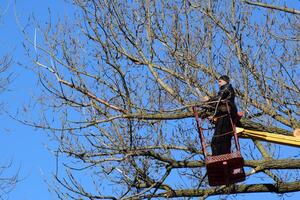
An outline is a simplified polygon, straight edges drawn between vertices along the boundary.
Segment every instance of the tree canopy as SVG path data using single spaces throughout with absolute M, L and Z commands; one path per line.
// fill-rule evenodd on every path
M 227 187 L 209 187 L 206 179 L 203 157 L 191 107 L 193 105 L 201 105 L 203 96 L 213 96 L 217 90 L 215 82 L 219 76 L 225 74 L 231 77 L 232 83 L 236 90 L 238 108 L 246 114 L 242 121 L 245 126 L 281 134 L 290 134 L 294 129 L 299 128 L 300 104 L 299 76 L 300 40 L 299 12 L 279 7 L 272 8 L 266 4 L 256 5 L 248 1 L 195 1 L 181 0 L 169 1 L 151 0 L 97 1 L 73 0 L 72 4 L 76 9 L 76 14 L 56 23 L 49 21 L 44 27 L 33 24 L 24 29 L 25 35 L 33 25 L 36 31 L 35 38 L 43 36 L 43 40 L 27 40 L 28 52 L 34 60 L 35 64 L 33 68 L 38 75 L 43 91 L 42 96 L 38 99 L 43 111 L 41 121 L 32 123 L 36 127 L 48 129 L 56 142 L 57 170 L 54 176 L 59 184 L 54 189 L 62 200 L 67 197 L 91 199 L 141 199 L 159 197 L 169 198 L 182 197 L 207 197 L 213 195 L 265 192 L 287 193 L 300 190 L 300 182 L 296 175 L 300 166 L 300 160 L 292 157 L 284 158 L 279 150 L 272 145 L 253 140 L 242 144 L 242 152 L 246 160 L 245 167 L 248 178 L 245 182 Z M 254 184 L 250 180 L 258 174 L 264 177 L 268 182 L 256 180 Z M 289 176 L 278 169 L 289 169 Z M 205 121 L 204 126 L 210 128 L 210 124 Z

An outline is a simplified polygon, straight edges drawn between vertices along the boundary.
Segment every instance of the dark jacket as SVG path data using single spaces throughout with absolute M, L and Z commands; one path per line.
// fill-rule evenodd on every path
M 209 99 L 209 102 L 213 102 L 212 103 L 216 109 L 216 110 L 215 114 L 217 115 L 227 113 L 227 109 L 226 104 L 224 100 L 227 100 L 228 104 L 230 109 L 231 115 L 235 120 L 237 116 L 237 109 L 235 103 L 235 93 L 233 88 L 230 83 L 225 85 L 221 86 L 219 91 L 217 95 Z

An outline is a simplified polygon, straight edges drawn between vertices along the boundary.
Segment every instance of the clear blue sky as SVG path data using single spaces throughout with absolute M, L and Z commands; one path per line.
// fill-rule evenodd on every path
M 47 150 L 48 139 L 45 133 L 41 130 L 34 130 L 30 127 L 21 124 L 10 118 L 4 114 L 0 114 L 0 164 L 13 158 L 14 170 L 20 169 L 20 177 L 25 179 L 19 183 L 14 191 L 10 194 L 10 199 L 17 200 L 46 200 L 55 199 L 55 195 L 49 193 L 47 185 L 44 180 L 48 180 L 51 184 L 51 174 L 54 170 L 55 166 L 54 158 L 49 150 Z M 2 11 L 6 11 L 0 23 L 0 55 L 6 52 L 12 52 L 15 61 L 10 70 L 14 72 L 15 80 L 9 87 L 10 91 L 0 94 L 0 100 L 5 102 L 5 108 L 12 114 L 23 111 L 22 107 L 29 102 L 35 90 L 37 82 L 36 77 L 32 72 L 19 65 L 18 62 L 28 65 L 33 65 L 25 54 L 22 45 L 23 37 L 16 23 L 14 12 L 13 0 L 0 0 L 0 6 Z M 16 10 L 18 16 L 22 18 L 22 23 L 26 23 L 26 18 L 32 13 L 42 21 L 46 21 L 48 17 L 48 8 L 50 8 L 53 16 L 63 16 L 71 9 L 61 0 L 17 0 Z M 236 199 L 251 199 L 274 198 L 274 195 L 266 194 L 239 195 Z M 300 192 L 288 195 L 287 199 L 300 199 Z M 210 199 L 219 199 L 214 197 Z M 35 117 L 33 112 L 32 117 Z
M 54 159 L 47 147 L 48 140 L 46 134 L 39 130 L 33 130 L 31 127 L 25 126 L 6 116 L 8 115 L 0 114 L 0 163 L 13 159 L 14 170 L 20 169 L 20 178 L 25 178 L 17 186 L 15 190 L 10 195 L 10 199 L 16 200 L 55 199 L 55 197 L 48 192 L 48 188 L 44 180 L 51 179 L 51 174 L 54 170 L 55 164 Z M 33 94 L 37 83 L 36 76 L 31 72 L 18 64 L 20 62 L 25 65 L 33 65 L 25 55 L 22 45 L 23 36 L 16 22 L 14 10 L 15 8 L 24 26 L 29 15 L 34 14 L 40 21 L 46 21 L 48 17 L 48 8 L 51 9 L 53 16 L 64 16 L 68 8 L 63 1 L 57 0 L 17 0 L 16 9 L 12 0 L 0 0 L 1 11 L 5 11 L 4 15 L 0 22 L 0 52 L 2 56 L 6 52 L 12 52 L 13 56 L 14 62 L 10 71 L 14 73 L 15 78 L 13 82 L 9 87 L 9 91 L 0 94 L 0 102 L 5 101 L 5 108 L 9 113 L 14 115 L 18 112 L 23 113 L 23 105 L 30 103 L 30 98 Z M 33 113 L 31 116 L 37 115 Z

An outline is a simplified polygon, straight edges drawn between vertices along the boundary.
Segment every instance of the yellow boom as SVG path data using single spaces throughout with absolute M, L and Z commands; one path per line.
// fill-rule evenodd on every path
M 290 136 L 266 132 L 251 130 L 246 129 L 238 127 L 236 129 L 237 132 L 240 137 L 249 138 L 265 141 L 270 142 L 286 145 L 297 147 L 300 147 L 300 137 Z

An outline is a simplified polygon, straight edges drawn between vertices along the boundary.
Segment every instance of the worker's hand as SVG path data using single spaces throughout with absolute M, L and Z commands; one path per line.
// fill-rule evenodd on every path
M 204 96 L 203 99 L 203 101 L 208 101 L 210 98 L 208 96 Z
M 217 119 L 213 116 L 209 116 L 208 119 L 210 122 L 215 123 Z

